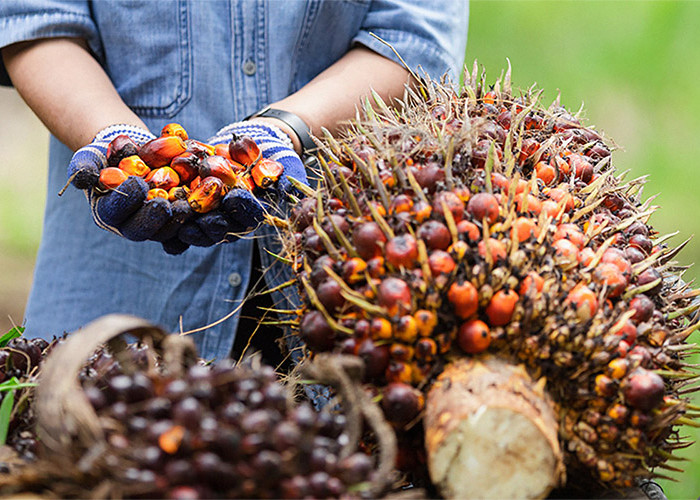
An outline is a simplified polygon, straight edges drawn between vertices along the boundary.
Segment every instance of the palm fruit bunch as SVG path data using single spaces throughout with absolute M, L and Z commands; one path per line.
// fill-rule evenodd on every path
M 125 345 L 115 352 L 103 345 L 83 361 L 73 348 L 89 341 L 73 335 L 47 360 L 37 392 L 36 418 L 40 439 L 33 446 L 38 457 L 29 465 L 0 478 L 0 495 L 32 492 L 53 494 L 61 498 L 109 497 L 142 498 L 357 498 L 378 493 L 375 485 L 387 482 L 377 475 L 379 460 L 358 449 L 348 436 L 351 421 L 340 409 L 316 411 L 309 402 L 295 403 L 295 384 L 284 383 L 272 367 L 263 365 L 255 355 L 238 362 L 228 359 L 209 365 L 197 359 L 193 346 L 179 351 L 180 360 L 173 362 L 174 354 L 154 349 L 152 340 Z M 66 373 L 78 373 L 74 390 L 66 382 Z M 66 403 L 69 399 L 83 402 L 95 413 L 78 410 L 78 403 Z M 57 406 L 60 422 L 45 409 Z M 82 431 L 89 429 L 97 432 L 92 437 Z M 75 425 L 74 415 L 84 419 Z
M 117 190 L 131 176 L 143 179 L 148 187 L 144 202 L 155 200 L 158 208 L 151 211 L 162 214 L 160 229 L 148 239 L 165 243 L 164 248 L 171 253 L 180 253 L 190 245 L 208 246 L 226 239 L 227 234 L 247 232 L 252 227 L 245 227 L 240 217 L 236 217 L 237 203 L 224 203 L 224 197 L 229 191 L 238 190 L 249 198 L 260 194 L 274 186 L 282 173 L 284 167 L 275 160 L 263 158 L 259 147 L 251 137 L 234 135 L 230 143 L 213 145 L 190 139 L 185 129 L 180 124 L 171 123 L 164 126 L 159 137 L 138 145 L 128 135 L 119 135 L 108 144 L 105 167 L 99 173 L 97 192 L 104 194 Z M 129 237 L 138 240 L 138 235 Z M 125 232 L 129 228 L 119 228 Z
M 461 93 L 442 83 L 424 80 L 392 109 L 375 94 L 365 104 L 362 115 L 337 139 L 326 133 L 319 158 L 320 181 L 316 189 L 308 188 L 290 218 L 285 259 L 292 264 L 303 301 L 295 326 L 311 357 L 322 352 L 339 352 L 363 358 L 365 383 L 380 397 L 387 416 L 400 435 L 420 421 L 428 388 L 449 361 L 488 353 L 524 365 L 532 377 L 543 381 L 559 413 L 559 437 L 572 481 L 586 476 L 606 488 L 627 487 L 656 467 L 678 470 L 665 463 L 673 451 L 690 445 L 678 434 L 680 424 L 692 424 L 699 408 L 687 399 L 696 373 L 684 359 L 696 348 L 684 341 L 699 325 L 692 315 L 699 305 L 691 303 L 698 294 L 680 279 L 684 268 L 672 260 L 684 245 L 674 248 L 648 224 L 655 207 L 640 198 L 644 179 L 627 180 L 612 167 L 611 143 L 560 105 L 559 98 L 547 108 L 533 89 L 517 94 L 511 88 L 510 70 L 490 87 L 475 66 Z

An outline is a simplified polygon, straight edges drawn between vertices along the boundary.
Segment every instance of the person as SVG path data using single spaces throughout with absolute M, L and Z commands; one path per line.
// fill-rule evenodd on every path
M 456 83 L 464 61 L 467 32 L 468 5 L 466 0 L 372 0 L 218 1 L 159 0 L 155 2 L 40 0 L 33 1 L 5 0 L 0 3 L 0 83 L 13 86 L 51 132 L 47 200 L 42 237 L 35 267 L 33 285 L 25 312 L 26 336 L 48 338 L 75 330 L 102 315 L 115 312 L 132 314 L 156 322 L 171 331 L 191 331 L 202 358 L 222 358 L 231 355 L 240 314 L 234 314 L 253 285 L 255 267 L 269 268 L 264 277 L 270 289 L 290 278 L 292 272 L 269 254 L 280 244 L 275 229 L 261 224 L 252 237 L 243 237 L 234 242 L 191 247 L 178 255 L 170 255 L 155 241 L 133 241 L 96 228 L 82 192 L 72 187 L 57 197 L 67 180 L 66 169 L 76 151 L 94 143 L 96 135 L 116 124 L 156 135 L 170 122 L 182 123 L 192 138 L 203 140 L 230 123 L 237 123 L 267 106 L 296 115 L 316 135 L 324 127 L 335 134 L 356 114 L 356 107 L 372 88 L 387 101 L 402 96 L 411 76 L 396 54 L 415 72 L 437 78 L 447 75 Z M 296 154 L 304 154 L 297 129 L 278 117 L 251 117 L 250 123 L 268 126 L 286 133 Z M 240 328 L 248 336 L 254 322 Z M 284 297 L 273 295 L 275 305 Z M 256 264 L 252 255 L 257 245 Z

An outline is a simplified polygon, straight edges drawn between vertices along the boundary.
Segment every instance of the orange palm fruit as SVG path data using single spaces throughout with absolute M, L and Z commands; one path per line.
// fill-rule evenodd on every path
M 472 283 L 468 281 L 462 282 L 454 282 L 448 290 L 447 298 L 451 304 L 453 304 L 456 315 L 463 319 L 467 319 L 477 313 L 479 299 L 478 292 Z
M 187 151 L 191 152 L 202 158 L 216 154 L 215 146 L 210 145 L 196 140 L 190 139 L 186 141 Z
M 571 304 L 576 308 L 576 312 L 580 319 L 585 320 L 590 319 L 598 308 L 598 301 L 594 292 L 583 283 L 579 283 L 569 292 L 564 302 L 565 305 Z
M 223 181 L 216 177 L 211 176 L 203 179 L 190 193 L 187 200 L 193 210 L 199 213 L 205 213 L 217 208 L 225 193 L 225 187 Z
M 214 145 L 215 155 L 224 157 L 228 160 L 231 160 L 228 145 L 224 144 L 216 144 L 218 145 Z
M 160 188 L 153 188 L 148 191 L 147 194 L 146 200 L 150 200 L 156 198 L 160 198 L 169 199 L 169 195 L 167 190 Z
M 240 136 L 234 135 L 228 146 L 229 152 L 229 156 L 232 160 L 250 168 L 260 160 L 262 155 L 259 147 L 251 137 L 247 136 Z
M 282 174 L 284 168 L 282 164 L 274 160 L 262 158 L 251 168 L 251 174 L 255 185 L 263 188 L 267 188 L 277 181 Z
M 188 135 L 186 131 L 182 125 L 175 123 L 170 123 L 165 125 L 161 131 L 161 137 L 166 136 L 175 136 L 180 137 L 184 141 L 188 140 Z
M 485 312 L 492 326 L 503 326 L 510 322 L 519 298 L 518 294 L 511 290 L 501 289 L 494 294 L 486 308 Z
M 187 186 L 183 185 L 184 186 L 179 186 L 172 188 L 168 191 L 168 197 L 169 201 L 174 201 L 180 199 L 186 200 L 190 194 L 190 190 Z
M 119 186 L 123 182 L 128 178 L 128 174 L 122 170 L 116 167 L 106 167 L 100 171 L 99 180 L 99 186 L 104 189 L 113 189 Z
M 549 161 L 540 161 L 535 165 L 535 169 L 537 178 L 543 181 L 545 185 L 551 184 L 556 178 L 557 173 L 555 167 L 551 165 Z
M 476 354 L 485 351 L 490 344 L 491 338 L 489 328 L 487 324 L 480 320 L 471 320 L 462 324 L 458 331 L 457 338 L 457 342 L 461 349 L 467 353 L 472 354 Z
M 169 167 L 163 167 L 152 170 L 145 179 L 151 188 L 161 188 L 167 191 L 172 188 L 177 187 L 180 183 L 180 179 L 176 171 Z
M 511 239 L 514 241 L 523 242 L 527 240 L 532 236 L 537 237 L 539 234 L 537 223 L 533 219 L 525 217 L 519 217 L 514 222 L 511 231 Z
M 121 160 L 118 165 L 119 168 L 127 173 L 127 175 L 133 175 L 141 177 L 147 176 L 151 171 L 151 170 L 141 158 L 137 155 L 132 155 Z
M 147 165 L 152 168 L 158 168 L 169 164 L 173 158 L 183 153 L 187 150 L 187 144 L 179 137 L 174 135 L 172 136 L 165 136 L 154 139 L 146 143 L 139 148 L 138 154 Z

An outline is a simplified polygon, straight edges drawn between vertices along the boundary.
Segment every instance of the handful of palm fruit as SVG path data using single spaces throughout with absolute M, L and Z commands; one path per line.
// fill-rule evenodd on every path
M 613 169 L 610 143 L 556 102 L 545 108 L 532 90 L 518 95 L 511 90 L 510 71 L 490 88 L 475 67 L 461 93 L 436 82 L 424 82 L 393 110 L 377 97 L 340 140 L 327 135 L 320 159 L 322 183 L 295 207 L 286 251 L 304 300 L 296 326 L 310 353 L 340 352 L 364 359 L 365 381 L 379 397 L 399 436 L 415 435 L 426 409 L 426 398 L 438 375 L 451 363 L 464 358 L 478 360 L 489 354 L 522 366 L 553 403 L 564 461 L 573 483 L 587 478 L 602 488 L 630 487 L 636 478 L 662 476 L 657 469 L 679 470 L 666 464 L 675 450 L 689 446 L 678 431 L 681 424 L 695 425 L 698 408 L 688 400 L 698 371 L 685 358 L 698 348 L 685 342 L 697 326 L 695 292 L 679 278 L 685 268 L 673 260 L 686 243 L 673 249 L 647 222 L 656 208 L 641 199 L 643 179 L 627 181 Z M 425 467 L 425 458 L 404 460 L 407 468 Z M 404 453 L 425 452 L 413 441 Z M 460 454 L 470 443 L 457 444 Z
M 170 123 L 163 128 L 159 137 L 139 146 L 126 135 L 117 136 L 108 146 L 106 158 L 108 166 L 100 171 L 99 186 L 102 190 L 117 189 L 131 174 L 142 178 L 149 184 L 147 199 L 162 198 L 170 201 L 185 200 L 195 212 L 206 213 L 216 209 L 228 190 L 238 188 L 250 191 L 268 188 L 277 181 L 283 170 L 282 165 L 274 160 L 263 158 L 257 144 L 248 136 L 235 136 L 229 144 L 211 145 L 189 138 L 185 129 L 180 124 Z

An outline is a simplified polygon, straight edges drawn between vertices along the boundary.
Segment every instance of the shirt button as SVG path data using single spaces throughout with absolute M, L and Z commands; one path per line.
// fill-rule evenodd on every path
M 255 74 L 256 70 L 256 65 L 254 61 L 250 59 L 249 59 L 244 62 L 244 63 L 242 68 L 244 73 L 245 74 L 249 76 Z
M 236 272 L 232 273 L 228 276 L 228 281 L 231 287 L 236 287 L 240 285 L 242 281 L 242 278 L 240 274 Z

